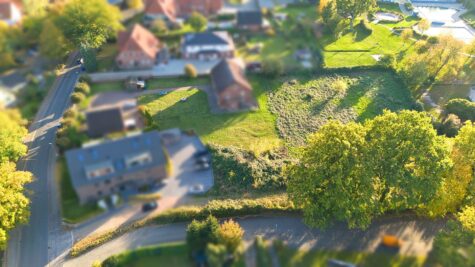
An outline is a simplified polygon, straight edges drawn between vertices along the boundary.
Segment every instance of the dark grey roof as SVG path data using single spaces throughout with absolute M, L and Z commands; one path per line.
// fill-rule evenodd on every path
M 88 135 L 92 137 L 99 137 L 104 135 L 110 133 L 121 131 L 125 128 L 123 120 L 122 112 L 120 107 L 114 107 L 110 108 L 88 111 L 86 114 L 86 119 L 88 131 Z
M 239 11 L 237 15 L 237 23 L 239 26 L 248 25 L 262 25 L 263 21 L 262 17 L 262 13 L 259 11 Z
M 96 145 L 67 151 L 65 155 L 71 180 L 75 188 L 85 185 L 93 184 L 125 174 L 137 172 L 137 171 L 149 169 L 153 167 L 166 164 L 166 158 L 162 147 L 160 135 L 158 131 L 152 131 L 137 135 L 131 136 L 116 140 L 110 140 Z M 141 153 L 150 153 L 152 160 L 151 162 L 143 165 L 133 166 L 127 168 L 125 164 L 125 159 Z M 114 167 L 114 172 L 100 177 L 90 178 L 86 177 L 86 169 L 108 164 Z
M 186 34 L 184 38 L 184 43 L 182 44 L 186 46 L 191 45 L 218 45 L 229 44 L 229 40 L 227 36 L 227 33 L 223 34 L 223 32 L 203 32 L 201 33 L 194 33 Z
M 233 84 L 238 84 L 251 90 L 252 88 L 248 81 L 246 79 L 243 71 L 239 65 L 235 61 L 231 59 L 224 59 L 214 67 L 211 71 L 211 78 L 213 83 L 213 87 L 216 91 L 220 92 L 224 90 Z

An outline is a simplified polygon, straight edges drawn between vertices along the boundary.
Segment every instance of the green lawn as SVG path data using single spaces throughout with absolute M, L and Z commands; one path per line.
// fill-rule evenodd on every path
M 80 205 L 78 198 L 73 188 L 69 174 L 67 169 L 66 162 L 64 158 L 60 158 L 57 162 L 56 175 L 56 179 L 59 185 L 61 196 L 61 207 L 63 220 L 68 223 L 77 223 L 83 221 L 96 215 L 102 212 L 95 204 Z
M 113 256 L 115 264 L 112 266 L 121 267 L 148 267 L 152 266 L 157 267 L 165 266 L 182 267 L 190 267 L 194 266 L 188 255 L 187 244 L 180 242 L 175 243 L 171 243 L 147 247 L 132 251 L 128 251 L 124 253 Z M 244 267 L 243 259 L 240 258 L 237 262 L 232 265 L 232 267 Z
M 144 96 L 139 99 L 140 103 L 146 105 L 150 110 L 160 128 L 163 129 L 178 127 L 182 129 L 193 129 L 200 135 L 204 142 L 217 144 L 226 146 L 230 145 L 254 151 L 258 153 L 275 147 L 279 146 L 281 142 L 277 134 L 275 126 L 275 118 L 269 111 L 267 107 L 267 97 L 265 92 L 274 88 L 277 84 L 255 77 L 250 79 L 254 89 L 254 93 L 258 101 L 260 108 L 258 111 L 216 115 L 209 112 L 207 94 L 196 89 L 192 89 L 185 91 L 175 91 L 164 96 L 152 95 Z M 187 98 L 187 102 L 180 102 L 180 98 Z
M 371 55 L 389 54 L 393 54 L 403 50 L 407 47 L 403 40 L 397 35 L 391 32 L 391 30 L 387 26 L 375 24 L 371 24 L 373 31 L 370 35 L 365 34 L 360 31 L 346 33 L 337 40 L 330 36 L 325 36 L 318 40 L 324 50 L 325 66 L 331 68 L 340 67 L 365 66 L 377 64 L 377 61 Z M 412 40 L 408 42 L 412 45 Z
M 362 266 L 393 267 L 422 267 L 425 261 L 425 257 L 417 257 L 401 256 L 397 254 L 383 253 L 384 252 L 371 254 L 359 252 L 347 252 L 325 251 L 304 251 L 282 246 L 277 246 L 277 251 L 279 258 L 282 267 L 314 267 L 327 266 L 327 261 L 330 259 L 336 259 L 341 260 Z
M 277 115 L 277 127 L 281 136 L 289 143 L 300 145 L 304 143 L 307 135 L 316 131 L 330 120 L 335 119 L 345 122 L 354 121 L 362 121 L 380 114 L 385 108 L 394 111 L 411 108 L 413 101 L 409 91 L 395 78 L 393 73 L 380 71 L 366 71 L 349 74 L 341 74 L 327 75 L 316 77 L 296 76 L 292 83 L 285 83 L 276 90 L 269 98 L 269 109 Z

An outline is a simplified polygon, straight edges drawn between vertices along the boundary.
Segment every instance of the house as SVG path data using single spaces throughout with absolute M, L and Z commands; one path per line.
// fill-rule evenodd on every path
M 234 111 L 257 108 L 257 104 L 252 93 L 252 88 L 245 76 L 243 68 L 238 64 L 236 60 L 228 59 L 224 59 L 211 70 L 212 90 L 216 98 L 217 104 L 219 108 L 225 111 Z
M 264 24 L 262 15 L 261 11 L 239 11 L 237 14 L 237 26 L 239 29 L 253 31 L 259 31 L 263 29 L 264 28 Z
M 157 54 L 160 52 L 160 42 L 152 33 L 139 24 L 135 24 L 130 30 L 119 33 L 118 40 L 118 48 L 119 52 L 116 58 L 116 62 L 119 68 L 124 69 L 143 69 L 152 68 L 156 63 Z
M 217 31 L 215 32 L 207 32 L 186 34 L 183 39 L 181 47 L 182 57 L 185 59 L 193 59 L 208 60 L 230 58 L 234 57 L 234 53 L 235 49 L 234 43 L 231 37 L 227 32 L 223 31 Z
M 148 19 L 157 19 L 159 18 L 174 22 L 179 18 L 186 18 L 193 12 L 199 12 L 205 16 L 209 16 L 217 13 L 222 8 L 224 4 L 224 0 L 144 0 L 145 8 L 144 13 Z
M 135 191 L 145 186 L 152 186 L 160 182 L 168 176 L 167 169 L 168 160 L 162 146 L 160 134 L 157 130 L 116 140 L 111 140 L 101 143 L 77 149 L 70 150 L 65 153 L 67 165 L 73 186 L 81 204 L 87 203 L 101 199 L 107 196 L 126 191 Z
M 124 121 L 122 111 L 120 107 L 109 107 L 111 108 L 95 109 L 86 112 L 87 133 L 91 137 L 101 137 L 107 134 L 117 132 L 125 131 L 126 127 Z
M 21 8 L 21 4 L 17 1 L 11 0 L 0 0 L 0 21 L 2 21 L 11 26 L 16 24 L 20 22 L 22 18 Z

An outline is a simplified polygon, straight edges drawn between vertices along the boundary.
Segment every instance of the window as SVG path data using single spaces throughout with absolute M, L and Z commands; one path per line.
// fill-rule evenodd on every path
M 152 156 L 150 152 L 143 152 L 141 153 L 129 155 L 125 157 L 125 163 L 128 169 L 129 168 L 145 165 L 148 164 L 152 162 Z

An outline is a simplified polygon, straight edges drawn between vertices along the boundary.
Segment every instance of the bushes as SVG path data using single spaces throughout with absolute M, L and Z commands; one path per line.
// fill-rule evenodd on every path
M 213 155 L 213 167 L 215 178 L 215 191 L 221 194 L 236 193 L 238 194 L 243 191 L 249 191 L 250 189 L 261 190 L 280 190 L 285 189 L 286 182 L 286 178 L 283 174 L 282 170 L 289 158 L 287 151 L 283 150 L 275 151 L 269 151 L 257 156 L 248 151 L 236 148 L 231 148 L 212 145 L 210 149 Z
M 76 257 L 117 237 L 127 232 L 151 224 L 166 224 L 179 222 L 190 221 L 194 219 L 201 220 L 207 218 L 210 214 L 218 218 L 239 216 L 244 215 L 253 215 L 267 213 L 296 213 L 301 212 L 288 199 L 286 195 L 273 196 L 254 199 L 222 200 L 216 200 L 210 201 L 205 207 L 182 207 L 166 211 L 151 218 L 138 221 L 128 224 L 107 232 L 87 237 L 74 244 L 70 252 L 70 257 Z
M 194 65 L 192 64 L 186 64 L 184 68 L 185 75 L 189 78 L 196 78 L 198 75 L 198 73 Z
M 462 99 L 458 98 L 457 99 L 453 99 L 448 101 L 446 105 L 446 109 L 447 113 L 451 113 L 457 115 L 462 121 L 469 120 L 474 121 L 475 119 L 475 103 L 472 102 L 466 99 Z
M 275 77 L 283 74 L 284 72 L 284 67 L 283 62 L 277 59 L 267 59 L 263 61 L 262 65 L 263 73 L 268 76 L 273 77 Z
M 85 100 L 86 98 L 85 94 L 84 94 L 80 92 L 75 92 L 73 93 L 72 93 L 70 98 L 72 103 L 74 104 L 78 104 Z
M 90 92 L 90 87 L 88 83 L 84 82 L 78 82 L 75 87 L 74 92 L 78 92 L 84 94 L 84 95 L 88 95 Z

